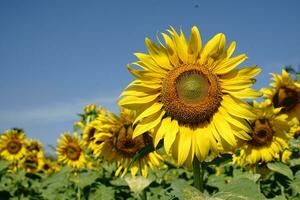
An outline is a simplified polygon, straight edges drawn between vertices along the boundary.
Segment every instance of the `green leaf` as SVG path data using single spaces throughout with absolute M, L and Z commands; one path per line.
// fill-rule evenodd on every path
M 263 200 L 265 199 L 264 195 L 260 193 L 259 186 L 258 184 L 257 184 L 253 181 L 247 178 L 238 178 L 236 179 L 232 179 L 229 183 L 225 185 L 221 188 L 219 188 L 220 192 L 214 195 L 213 197 L 221 199 L 232 200 L 246 200 L 244 199 L 251 200 Z
M 141 193 L 141 192 L 153 182 L 154 181 L 148 178 L 142 177 L 144 176 L 139 176 L 133 177 L 129 175 L 130 176 L 126 176 L 124 179 L 127 183 L 131 191 L 132 191 L 137 194 Z
M 293 180 L 293 173 L 291 169 L 286 165 L 280 162 L 275 162 L 273 163 L 268 163 L 267 166 L 269 169 L 273 171 L 281 174 L 287 177 L 292 180 Z
M 181 179 L 177 179 L 170 186 L 173 190 L 169 193 L 170 199 L 175 199 L 176 197 L 181 200 L 205 200 L 206 198 L 200 191 L 193 187 L 189 185 L 189 183 Z
M 94 191 L 89 194 L 89 198 L 87 199 L 92 200 L 112 200 L 116 199 L 114 197 L 114 192 L 113 188 L 102 185 L 98 185 L 98 186 Z
M 90 185 L 95 182 L 96 179 L 98 178 L 96 174 L 91 171 L 86 171 L 88 172 L 82 172 L 79 174 L 79 178 L 78 185 L 80 188 L 83 188 L 89 185 Z
M 0 171 L 1 171 L 7 168 L 9 164 L 8 162 L 4 160 L 0 160 Z
M 295 175 L 295 179 L 290 183 L 290 186 L 295 194 L 300 194 L 300 170 L 298 171 L 297 171 Z

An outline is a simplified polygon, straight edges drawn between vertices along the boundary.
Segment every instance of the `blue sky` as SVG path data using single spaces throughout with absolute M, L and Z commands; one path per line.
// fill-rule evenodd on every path
M 220 31 L 225 33 L 228 41 L 237 41 L 236 53 L 247 53 L 249 58 L 244 65 L 253 65 L 257 64 L 263 69 L 255 88 L 269 85 L 270 72 L 279 72 L 285 64 L 300 65 L 300 38 L 299 14 L 300 1 L 295 0 L 285 1 L 226 1 L 216 0 L 210 1 L 192 0 L 188 1 L 164 0 L 91 1 L 58 0 L 40 1 L 36 0 L 20 1 L 2 0 L 0 6 L 0 132 L 15 127 L 24 128 L 28 137 L 39 139 L 45 144 L 55 144 L 61 132 L 72 131 L 72 123 L 79 118 L 75 114 L 80 112 L 85 104 L 90 103 L 100 104 L 117 113 L 116 102 L 119 94 L 122 90 L 133 78 L 126 69 L 126 64 L 135 61 L 133 52 L 145 52 L 144 37 L 155 39 L 157 33 L 165 31 L 170 25 L 178 29 L 182 27 L 187 34 L 193 25 L 198 25 L 204 42 Z

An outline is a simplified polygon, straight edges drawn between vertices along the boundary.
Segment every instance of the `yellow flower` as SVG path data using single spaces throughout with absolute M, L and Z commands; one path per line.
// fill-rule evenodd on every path
M 261 91 L 265 94 L 263 95 L 267 97 L 270 99 L 276 109 L 277 108 L 282 107 L 281 113 L 287 114 L 290 119 L 295 117 L 299 119 L 300 119 L 300 83 L 293 80 L 289 74 L 289 73 L 284 70 L 282 70 L 282 75 L 277 74 L 273 74 L 272 73 L 274 82 L 269 85 L 273 88 L 263 88 Z
M 91 148 L 92 142 L 95 138 L 95 133 L 99 131 L 99 128 L 102 126 L 99 124 L 99 120 L 93 120 L 93 121 L 86 125 L 84 129 L 83 130 L 83 140 L 84 146 L 86 146 L 90 148 Z
M 56 150 L 56 151 L 58 155 L 58 161 L 64 164 L 66 164 L 70 167 L 77 169 L 84 168 L 86 164 L 86 156 L 84 152 L 84 148 L 83 143 L 79 138 L 75 132 L 73 136 L 69 133 L 66 133 L 62 135 L 60 139 L 58 139 L 58 146 Z
M 44 159 L 43 165 L 42 168 L 43 171 L 50 175 L 51 174 L 55 172 L 58 172 L 60 169 L 60 165 L 55 161 L 48 159 Z
M 25 155 L 26 151 L 25 145 L 26 141 L 26 139 L 23 131 L 15 129 L 10 130 L 6 131 L 5 131 L 3 135 L 1 135 L 0 140 L 0 156 L 9 161 L 17 161 L 20 159 Z
M 299 136 L 300 132 L 300 124 L 298 118 L 295 117 L 289 121 L 290 130 L 289 133 L 294 137 L 295 137 Z
M 253 105 L 255 109 L 256 115 L 256 119 L 250 121 L 252 129 L 250 133 L 252 139 L 248 141 L 244 142 L 240 149 L 239 155 L 233 155 L 233 162 L 239 165 L 248 164 L 254 164 L 260 162 L 269 162 L 275 159 L 279 159 L 280 155 L 284 150 L 288 148 L 288 140 L 290 139 L 290 135 L 288 134 L 289 128 L 287 119 L 287 115 L 280 113 L 281 108 L 275 108 L 271 106 L 266 102 L 260 104 L 254 101 Z
M 22 168 L 27 172 L 31 173 L 35 173 L 41 170 L 42 170 L 44 163 L 44 158 L 39 155 L 41 155 L 40 153 L 28 152 L 26 154 L 21 161 L 20 166 L 20 168 Z
M 118 167 L 116 172 L 116 176 L 124 176 L 129 170 L 132 176 L 137 175 L 139 168 L 142 176 L 146 177 L 148 173 L 148 165 L 153 171 L 155 166 L 156 167 L 160 165 L 161 156 L 155 152 L 152 152 L 146 155 L 131 165 L 133 166 L 129 166 L 133 158 L 140 150 L 144 149 L 147 145 L 151 145 L 152 139 L 148 134 L 144 134 L 140 135 L 134 139 L 132 138 L 132 134 L 134 130 L 133 121 L 135 116 L 134 112 L 130 111 L 126 109 L 120 109 L 120 116 L 117 116 L 110 112 L 107 112 L 106 115 L 100 115 L 97 119 L 102 126 L 98 127 L 99 131 L 95 133 L 92 148 L 95 156 L 100 157 L 104 157 L 104 159 L 110 162 L 116 162 Z
M 156 147 L 160 140 L 164 138 L 164 148 L 167 153 L 171 152 L 179 165 L 186 164 L 190 166 L 195 154 L 198 160 L 204 160 L 211 149 L 218 154 L 218 142 L 224 148 L 236 146 L 237 142 L 236 137 L 246 141 L 251 137 L 241 130 L 249 131 L 250 127 L 243 119 L 254 119 L 255 115 L 250 110 L 250 106 L 240 99 L 258 97 L 262 94 L 249 87 L 255 82 L 254 78 L 261 70 L 255 67 L 234 69 L 248 57 L 244 54 L 232 57 L 236 45 L 233 41 L 227 48 L 225 35 L 221 33 L 217 34 L 203 46 L 198 28 L 194 26 L 191 30 L 191 35 L 188 41 L 181 30 L 179 35 L 172 27 L 168 32 L 170 36 L 164 33 L 162 35 L 165 41 L 165 46 L 160 42 L 156 44 L 146 38 L 146 44 L 149 54 L 135 53 L 138 60 L 132 64 L 138 66 L 141 70 L 134 69 L 130 64 L 128 69 L 137 79 L 130 83 L 121 95 L 123 98 L 119 101 L 119 105 L 138 111 L 134 122 L 141 121 L 136 127 L 133 134 L 134 138 L 154 128 L 154 143 Z

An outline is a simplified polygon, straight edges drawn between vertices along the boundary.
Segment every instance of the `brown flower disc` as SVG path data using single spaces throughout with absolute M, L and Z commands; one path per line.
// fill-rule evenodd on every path
M 297 91 L 294 90 L 289 88 L 280 88 L 276 94 L 274 95 L 273 99 L 273 103 L 275 108 L 282 107 L 284 108 L 282 110 L 283 112 L 288 111 L 292 109 L 298 104 L 300 100 L 299 101 L 300 96 Z
M 213 115 L 218 109 L 220 105 L 222 98 L 222 94 L 219 82 L 218 77 L 211 72 L 206 66 L 195 64 L 189 65 L 184 65 L 174 69 L 167 75 L 163 82 L 161 100 L 164 106 L 167 115 L 179 121 L 179 123 L 191 125 L 191 126 L 203 123 L 210 120 Z
M 251 143 L 256 146 L 260 146 L 265 145 L 271 142 L 272 140 L 273 135 L 274 131 L 273 131 L 269 122 L 267 119 L 258 119 L 260 120 L 256 120 L 252 125 L 254 131 L 252 132 L 251 137 L 252 135 L 252 139 Z
M 81 154 L 82 149 L 81 149 L 79 145 L 75 144 L 67 144 L 69 145 L 65 148 L 65 152 L 67 156 L 70 160 L 78 160 Z

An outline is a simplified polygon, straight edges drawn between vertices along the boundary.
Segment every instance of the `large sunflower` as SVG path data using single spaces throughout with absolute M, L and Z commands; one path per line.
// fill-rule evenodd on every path
M 250 110 L 250 106 L 240 99 L 257 97 L 261 94 L 249 87 L 255 82 L 253 78 L 261 71 L 254 66 L 233 70 L 248 57 L 244 54 L 231 57 L 235 49 L 236 43 L 232 42 L 226 49 L 226 42 L 225 35 L 221 33 L 216 35 L 203 47 L 198 28 L 194 26 L 191 30 L 189 42 L 181 30 L 179 35 L 172 27 L 169 31 L 170 36 L 162 32 L 165 42 L 165 46 L 160 42 L 156 44 L 146 38 L 146 44 L 149 54 L 138 53 L 134 54 L 139 60 L 131 64 L 142 68 L 138 70 L 129 65 L 129 71 L 138 79 L 131 82 L 122 94 L 123 98 L 119 101 L 119 105 L 138 111 L 134 122 L 140 121 L 134 130 L 133 137 L 137 137 L 145 132 L 154 128 L 154 145 L 156 146 L 160 140 L 164 138 L 164 147 L 167 153 L 171 152 L 179 165 L 191 163 L 195 155 L 200 160 L 204 160 L 210 150 L 218 152 L 217 143 L 219 142 L 223 148 L 236 146 L 236 137 L 245 140 L 252 138 L 240 129 L 248 131 L 249 127 L 243 119 L 254 119 L 255 115 Z
M 1 135 L 0 140 L 0 156 L 9 161 L 17 161 L 23 157 L 26 153 L 26 149 L 25 146 L 26 140 L 25 135 L 23 131 L 18 129 L 13 129 L 11 130 L 5 131 L 3 135 Z
M 253 105 L 255 109 L 256 113 L 256 119 L 250 121 L 252 129 L 250 133 L 252 139 L 246 142 L 241 146 L 239 154 L 233 156 L 233 161 L 238 164 L 242 165 L 246 163 L 250 164 L 254 164 L 260 162 L 269 162 L 275 159 L 280 159 L 280 155 L 286 150 L 288 149 L 288 143 L 287 143 L 291 136 L 288 132 L 289 128 L 288 122 L 287 120 L 288 116 L 284 114 L 280 114 L 281 108 L 275 108 L 268 103 L 268 99 L 267 101 L 260 103 L 260 104 L 254 101 Z
M 134 112 L 126 109 L 120 109 L 120 116 L 117 116 L 110 112 L 105 115 L 100 115 L 97 119 L 101 125 L 98 129 L 94 136 L 95 138 L 93 142 L 92 148 L 94 153 L 97 157 L 104 157 L 104 159 L 110 162 L 116 162 L 118 167 L 116 172 L 116 176 L 120 175 L 123 176 L 130 170 L 132 176 L 137 175 L 139 168 L 142 175 L 146 177 L 148 173 L 148 165 L 152 170 L 156 167 L 160 165 L 161 156 L 155 152 L 151 152 L 138 160 L 130 166 L 130 164 L 133 158 L 139 151 L 143 149 L 148 145 L 152 145 L 152 138 L 147 134 L 142 134 L 137 137 L 133 139 L 132 136 L 134 130 L 133 121 L 135 116 Z
M 83 168 L 86 166 L 86 156 L 84 152 L 84 148 L 83 143 L 77 135 L 75 132 L 73 136 L 69 133 L 66 133 L 62 135 L 60 139 L 58 139 L 58 146 L 56 150 L 56 151 L 58 155 L 58 161 L 64 164 L 66 164 L 70 167 L 78 169 Z
M 263 88 L 262 91 L 266 97 L 268 97 L 272 102 L 275 108 L 283 107 L 282 108 L 281 113 L 284 113 L 288 115 L 290 119 L 294 118 L 295 117 L 299 119 L 300 121 L 300 83 L 293 80 L 287 71 L 283 70 L 282 71 L 282 75 L 276 74 L 272 74 L 274 82 L 270 84 L 271 88 Z

